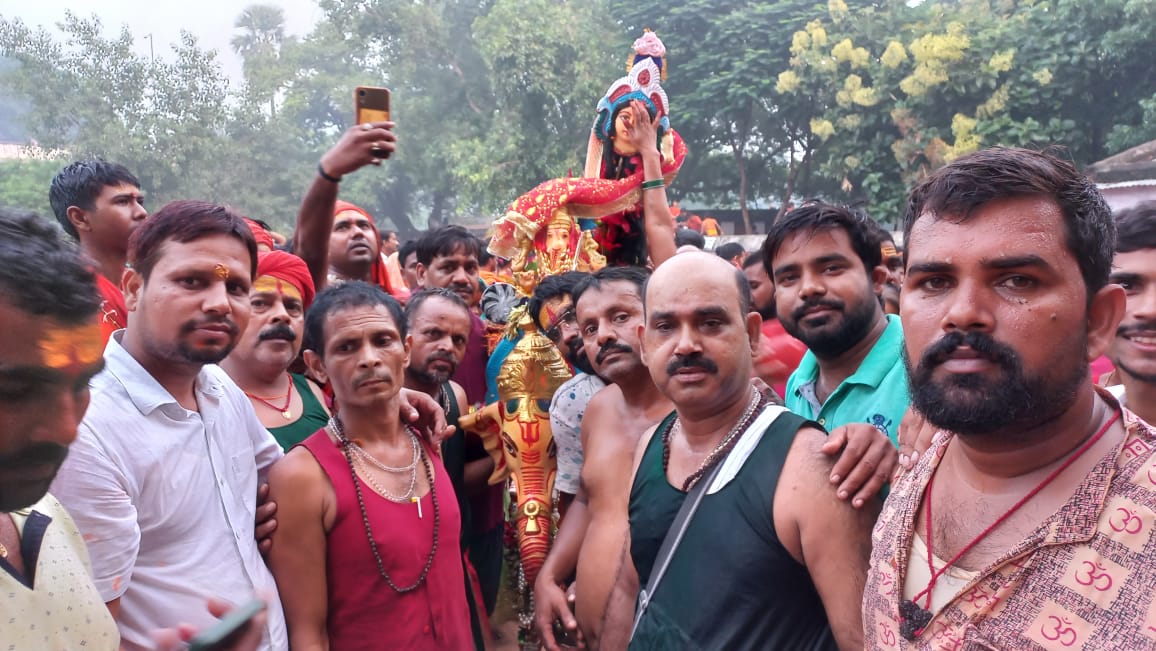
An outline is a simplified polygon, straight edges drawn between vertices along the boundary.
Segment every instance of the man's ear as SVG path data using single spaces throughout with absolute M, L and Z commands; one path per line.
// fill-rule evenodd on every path
M 762 317 L 758 312 L 752 311 L 746 315 L 746 327 L 751 350 L 757 356 L 762 335 Z
M 1093 296 L 1089 306 L 1087 319 L 1088 335 L 1087 353 L 1089 362 L 1096 359 L 1105 353 L 1115 337 L 1117 329 L 1126 312 L 1127 302 L 1126 292 L 1120 285 L 1110 284 L 1102 288 Z
M 125 269 L 120 285 L 122 292 L 124 296 L 126 309 L 130 312 L 136 311 L 137 306 L 141 299 L 141 295 L 145 282 L 142 275 L 135 269 L 130 267 Z
M 313 378 L 323 385 L 328 384 L 328 377 L 325 371 L 324 364 L 320 356 L 313 350 L 307 349 L 303 351 L 303 359 Z
M 644 364 L 645 365 L 649 366 L 649 361 L 647 358 L 647 352 L 645 338 L 645 323 L 640 323 L 637 327 L 637 337 L 639 344 L 639 351 L 640 357 Z
M 417 278 L 418 286 L 424 288 L 426 284 L 425 276 L 426 274 L 426 266 L 418 261 L 415 265 L 415 273 Z
M 888 269 L 885 266 L 879 265 L 870 270 L 870 276 L 874 292 L 876 296 L 882 296 L 883 288 L 889 277 Z
M 90 217 L 87 211 L 77 206 L 73 205 L 68 207 L 66 211 L 66 216 L 69 222 L 71 223 L 78 233 L 83 232 L 92 232 L 92 226 Z
M 412 334 L 407 334 L 404 340 L 405 359 L 405 363 L 404 368 L 408 368 L 410 364 L 411 360 L 412 345 L 413 339 Z

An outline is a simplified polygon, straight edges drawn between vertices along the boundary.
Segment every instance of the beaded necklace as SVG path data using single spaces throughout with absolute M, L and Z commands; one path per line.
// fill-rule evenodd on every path
M 681 491 L 687 492 L 718 462 L 728 454 L 739 439 L 739 435 L 749 427 L 756 414 L 761 412 L 760 406 L 765 406 L 766 401 L 763 395 L 752 387 L 748 405 L 735 425 L 707 456 L 697 470 L 685 479 Z M 663 453 L 663 469 L 665 474 L 668 470 L 672 437 L 677 428 L 681 432 L 681 419 L 677 416 L 662 435 Z
M 428 481 L 434 512 L 432 543 L 430 553 L 419 577 L 413 584 L 403 587 L 397 586 L 386 571 L 376 542 L 373 535 L 351 450 L 354 444 L 346 435 L 340 419 L 335 416 L 329 420 L 329 427 L 338 440 L 350 468 L 351 475 L 370 548 L 376 563 L 379 574 L 396 593 L 403 594 L 414 591 L 425 582 L 433 562 L 439 544 L 440 512 L 432 466 L 428 457 L 425 453 L 420 454 Z M 411 497 L 418 505 L 419 518 L 421 517 L 420 500 L 413 496 Z M 413 429 L 407 426 L 407 430 L 413 438 L 417 436 Z

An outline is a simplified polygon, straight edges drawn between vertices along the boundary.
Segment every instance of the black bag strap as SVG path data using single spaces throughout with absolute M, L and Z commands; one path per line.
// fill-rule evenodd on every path
M 725 459 L 719 461 L 699 482 L 695 484 L 687 495 L 663 540 L 657 555 L 654 567 L 647 584 L 640 593 L 631 632 L 632 639 L 655 591 L 687 529 L 692 518 L 703 498 L 724 464 Z

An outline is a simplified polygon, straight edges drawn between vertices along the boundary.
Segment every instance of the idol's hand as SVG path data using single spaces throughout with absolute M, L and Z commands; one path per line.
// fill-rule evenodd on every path
M 639 100 L 632 100 L 628 107 L 621 109 L 629 112 L 622 126 L 623 133 L 616 134 L 642 155 L 658 154 L 658 130 L 660 118 L 656 115 L 652 120 L 647 110 L 645 103 Z

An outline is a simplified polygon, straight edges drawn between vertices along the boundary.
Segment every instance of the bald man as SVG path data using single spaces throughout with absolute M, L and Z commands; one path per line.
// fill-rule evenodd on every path
M 832 461 L 821 451 L 827 435 L 815 424 L 770 403 L 749 381 L 761 325 L 744 273 L 715 255 L 689 252 L 672 258 L 656 270 L 646 287 L 644 325 L 639 326 L 643 358 L 659 391 L 675 405 L 676 411 L 643 436 L 636 451 L 629 507 L 629 543 L 625 546 L 608 614 L 626 608 L 643 587 L 630 649 L 706 648 L 747 649 L 861 649 L 860 605 L 870 549 L 870 530 L 880 507 L 877 497 L 858 510 L 838 498 L 829 481 Z M 666 565 L 660 549 L 685 500 L 704 493 Z M 623 648 L 626 641 L 603 638 L 602 648 Z

